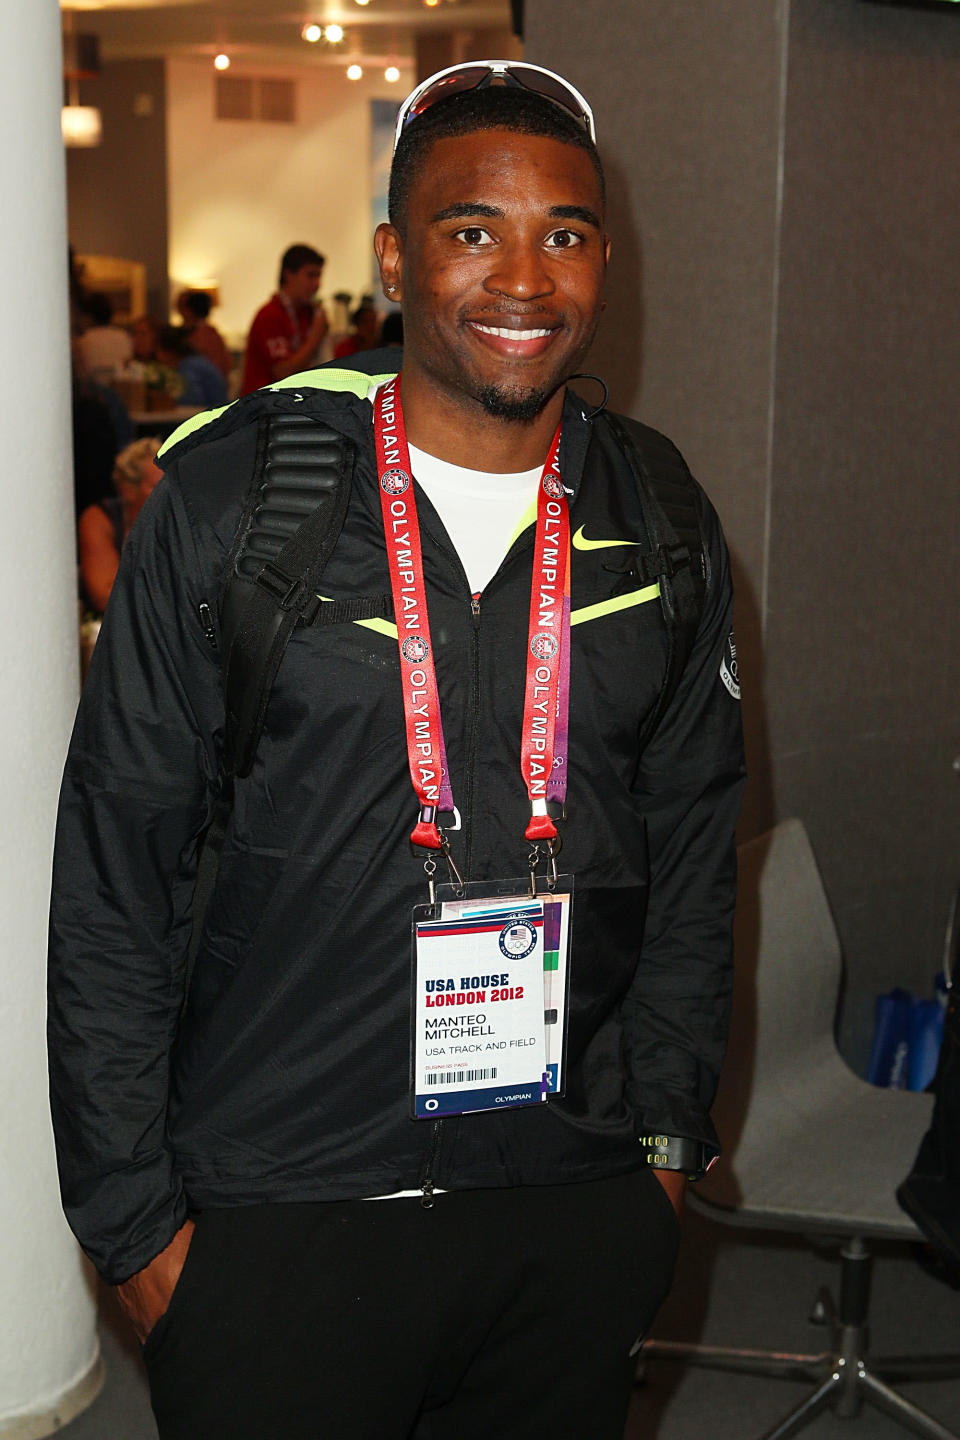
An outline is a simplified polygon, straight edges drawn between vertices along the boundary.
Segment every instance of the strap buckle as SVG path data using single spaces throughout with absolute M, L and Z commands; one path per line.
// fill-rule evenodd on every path
M 264 562 L 255 578 L 255 583 L 271 595 L 283 611 L 295 611 L 305 624 L 309 624 L 316 615 L 321 602 L 318 595 L 299 577 L 292 578 L 270 560 Z

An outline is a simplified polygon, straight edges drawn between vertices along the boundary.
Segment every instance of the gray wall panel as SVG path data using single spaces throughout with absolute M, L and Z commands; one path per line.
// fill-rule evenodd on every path
M 898 981 L 923 991 L 937 965 L 948 896 L 960 868 L 960 788 L 950 763 L 960 748 L 958 602 L 960 408 L 956 398 L 960 345 L 960 15 L 867 5 L 858 0 L 757 0 L 731 5 L 609 0 L 601 9 L 561 0 L 528 0 L 528 55 L 572 76 L 597 103 L 602 145 L 616 178 L 610 228 L 627 227 L 627 267 L 611 276 L 614 299 L 596 354 L 606 370 L 618 372 L 615 401 L 674 435 L 718 502 L 737 563 L 741 631 L 751 780 L 743 834 L 787 814 L 800 814 L 811 830 L 846 950 L 851 992 L 842 1033 L 848 1055 L 863 1061 L 873 994 Z
M 104 138 L 99 148 L 67 150 L 68 219 L 71 242 L 78 253 L 115 255 L 147 264 L 147 309 L 165 321 L 168 311 L 167 239 L 168 227 L 165 86 L 164 62 L 160 60 L 126 60 L 107 63 L 100 78 L 80 83 L 80 103 L 101 106 Z M 152 107 L 150 114 L 137 114 L 134 107 L 138 96 L 149 96 Z
M 778 6 L 767 0 L 671 0 L 669 7 L 646 0 L 605 0 L 602 8 L 563 0 L 528 0 L 526 57 L 561 71 L 578 84 L 596 107 L 599 141 L 610 181 L 609 228 L 614 242 L 607 309 L 591 361 L 611 386 L 612 403 L 672 435 L 722 514 L 738 581 L 737 626 L 740 657 L 750 680 L 744 694 L 744 719 L 752 765 L 741 832 L 753 835 L 772 820 L 762 703 L 761 627 L 765 572 L 780 139 L 782 29 Z
M 846 1011 L 844 1033 L 848 1052 L 863 1055 L 871 1026 L 871 995 L 899 981 L 923 991 L 937 966 L 949 894 L 960 869 L 960 791 L 950 765 L 959 743 L 960 655 L 957 621 L 960 509 L 958 505 L 960 323 L 960 17 L 876 7 L 840 0 L 798 0 L 791 8 L 778 350 L 767 652 L 769 712 L 778 813 L 803 813 L 820 857 L 851 972 L 863 980 Z

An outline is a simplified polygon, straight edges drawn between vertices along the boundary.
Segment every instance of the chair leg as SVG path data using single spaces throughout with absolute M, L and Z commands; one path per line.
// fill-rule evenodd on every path
M 708 1368 L 741 1373 L 820 1381 L 833 1364 L 833 1356 L 829 1353 L 807 1355 L 788 1352 L 769 1352 L 757 1350 L 679 1342 L 649 1340 L 643 1346 L 642 1359 L 659 1359 L 691 1362 Z
M 927 1440 L 960 1440 L 956 1431 L 951 1431 L 864 1369 L 860 1375 L 860 1383 L 866 1401 L 893 1418 L 907 1429 Z
M 796 1435 L 817 1417 L 831 1402 L 835 1388 L 842 1382 L 835 1371 L 811 1394 L 772 1429 L 767 1431 L 760 1440 L 785 1440 Z

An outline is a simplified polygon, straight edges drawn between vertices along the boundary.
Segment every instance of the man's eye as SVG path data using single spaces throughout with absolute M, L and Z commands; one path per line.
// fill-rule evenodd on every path
M 471 247 L 477 247 L 492 243 L 489 233 L 481 227 L 471 226 L 456 232 L 456 238 L 462 239 L 465 244 Z
M 547 244 L 549 248 L 571 248 L 580 244 L 582 237 L 573 231 L 566 229 L 561 229 L 551 233 L 547 238 Z

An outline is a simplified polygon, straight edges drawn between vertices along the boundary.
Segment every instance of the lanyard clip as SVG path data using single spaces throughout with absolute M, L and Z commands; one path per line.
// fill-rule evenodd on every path
M 464 889 L 464 882 L 461 874 L 454 860 L 449 840 L 445 833 L 441 830 L 441 850 L 447 863 L 451 885 L 455 886 L 458 891 L 462 893 Z
M 530 875 L 530 898 L 537 899 L 537 868 L 543 851 L 547 864 L 546 884 L 549 890 L 554 891 L 558 883 L 558 875 L 557 858 L 562 846 L 562 839 L 558 834 L 544 842 L 535 843 L 531 848 L 528 859 Z
M 436 822 L 437 807 L 424 806 L 421 810 L 419 820 L 410 836 L 411 846 L 424 848 L 431 852 L 424 861 L 424 868 L 428 884 L 429 902 L 432 906 L 435 902 L 435 875 L 437 868 L 435 856 L 437 850 L 443 855 L 448 867 L 450 882 L 461 894 L 464 889 L 464 881 L 453 857 L 449 840 L 445 832 Z

